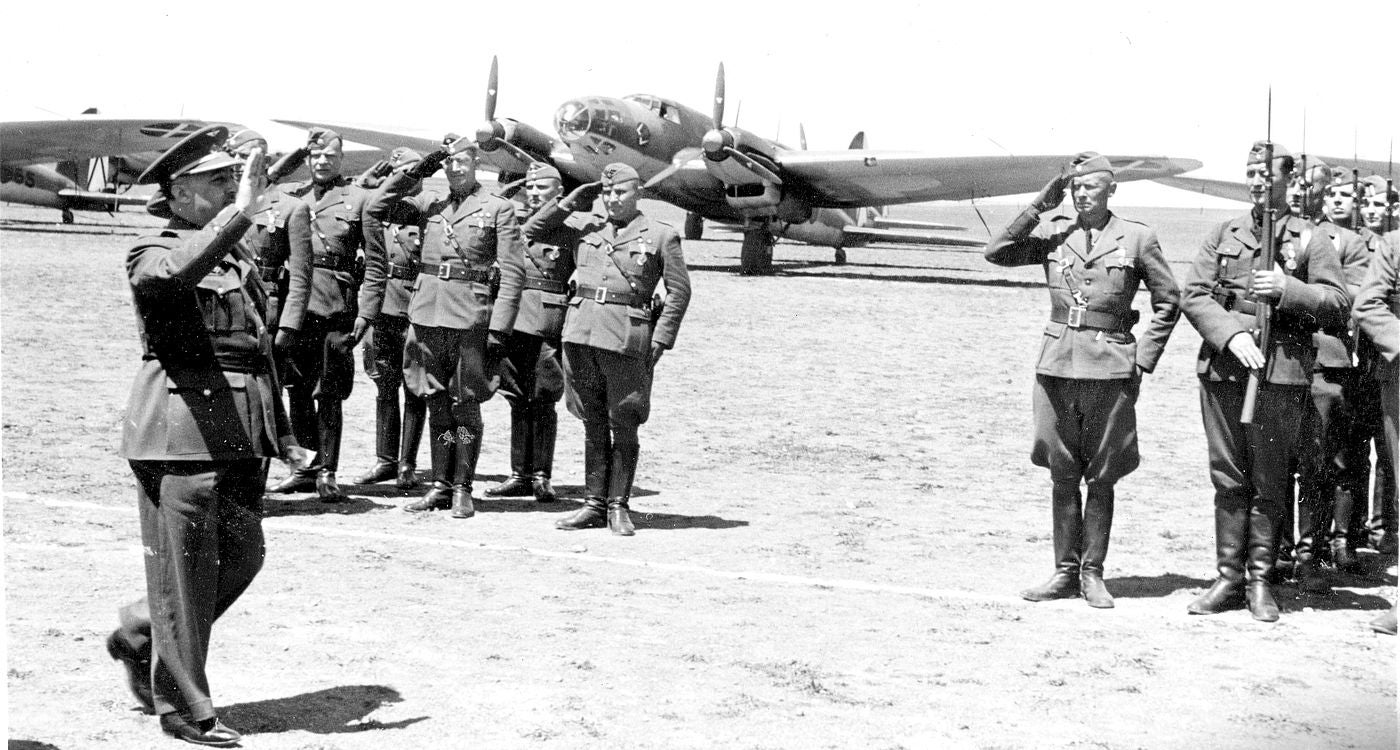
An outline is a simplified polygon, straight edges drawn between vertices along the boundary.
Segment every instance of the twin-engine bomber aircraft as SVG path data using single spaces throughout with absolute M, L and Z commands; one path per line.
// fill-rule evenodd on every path
M 936 237 L 919 230 L 957 228 L 883 218 L 882 206 L 940 200 L 963 200 L 1036 191 L 1071 162 L 1073 155 L 940 157 L 913 152 L 868 150 L 859 134 L 848 151 L 812 151 L 791 148 L 733 125 L 724 127 L 724 67 L 719 65 L 712 114 L 706 115 L 660 96 L 582 97 L 565 102 L 554 115 L 557 140 L 524 123 L 495 116 L 498 66 L 493 58 L 486 101 L 486 121 L 475 133 L 484 164 L 500 171 L 502 184 L 522 176 L 531 160 L 547 162 L 558 168 L 570 184 L 596 181 L 607 163 L 626 162 L 646 180 L 647 194 L 688 211 L 684 237 L 699 238 L 703 219 L 742 226 L 741 274 L 768 273 L 776 237 L 836 248 L 838 262 L 844 261 L 844 249 L 873 242 L 930 245 L 983 245 L 983 241 L 960 237 Z M 1145 156 L 1109 156 L 1120 181 L 1164 178 L 1201 167 L 1195 160 Z M 439 147 L 439 140 L 335 124 L 278 120 L 288 124 L 331 127 L 350 139 L 384 148 L 403 146 L 428 150 Z

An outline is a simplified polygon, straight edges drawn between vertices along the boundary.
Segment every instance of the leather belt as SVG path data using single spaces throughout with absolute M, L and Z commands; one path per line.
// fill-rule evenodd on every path
M 405 264 L 399 264 L 390 262 L 388 265 L 388 276 L 392 279 L 403 279 L 414 280 L 419 274 L 419 267 L 417 263 Z
M 467 268 L 459 264 L 447 263 L 438 264 L 422 263 L 420 267 L 420 274 L 427 274 L 443 280 L 469 281 L 483 283 L 489 283 L 489 275 L 484 271 Z
M 1226 311 L 1233 311 L 1252 316 L 1258 312 L 1259 307 L 1256 302 L 1246 299 L 1231 291 L 1217 291 L 1212 292 L 1212 296 Z
M 340 256 L 328 254 L 316 253 L 313 256 L 313 266 L 335 271 L 352 272 L 352 263 L 346 263 L 340 260 Z
M 567 284 L 564 282 L 538 277 L 531 277 L 527 276 L 524 282 L 524 289 L 533 289 L 553 293 L 564 294 L 567 290 Z
M 282 266 L 268 266 L 260 265 L 257 266 L 262 280 L 266 282 L 275 282 L 280 278 L 280 274 L 282 270 Z
M 584 285 L 577 285 L 573 292 L 573 296 L 592 300 L 600 304 L 636 305 L 636 295 L 631 292 L 617 292 L 601 287 L 595 287 Z
M 1110 312 L 1091 310 L 1084 307 L 1075 306 L 1068 308 L 1052 309 L 1050 317 L 1051 322 L 1062 323 L 1071 328 L 1087 328 L 1110 331 L 1125 331 L 1130 330 L 1133 324 L 1137 322 L 1138 312 L 1134 311 L 1126 316 Z

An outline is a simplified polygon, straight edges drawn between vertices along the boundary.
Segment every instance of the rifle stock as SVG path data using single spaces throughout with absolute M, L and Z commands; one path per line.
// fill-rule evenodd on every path
M 1268 370 L 1271 345 L 1271 329 L 1272 306 L 1269 301 L 1255 297 L 1255 332 L 1256 342 L 1264 360 L 1262 368 L 1250 370 L 1243 401 L 1240 420 L 1241 424 L 1253 424 L 1258 393 L 1264 375 Z M 1262 248 L 1253 265 L 1253 271 L 1267 270 L 1273 267 L 1276 250 L 1276 220 L 1275 209 L 1272 204 L 1274 180 L 1273 171 L 1273 143 L 1266 140 L 1264 150 L 1265 172 L 1265 205 L 1262 220 Z M 1249 287 L 1253 288 L 1252 274 Z

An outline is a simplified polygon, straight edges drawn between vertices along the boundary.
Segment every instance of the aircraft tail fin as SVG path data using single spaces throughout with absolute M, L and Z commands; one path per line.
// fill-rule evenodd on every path
M 863 130 L 856 133 L 852 139 L 849 146 L 849 150 L 860 150 L 866 148 L 866 134 Z

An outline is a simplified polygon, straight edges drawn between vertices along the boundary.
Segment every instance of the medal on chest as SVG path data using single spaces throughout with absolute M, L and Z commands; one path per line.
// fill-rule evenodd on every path
M 1292 271 L 1296 270 L 1298 266 L 1296 257 L 1297 257 L 1296 249 L 1292 241 L 1287 241 L 1283 244 L 1282 251 L 1282 255 L 1285 260 L 1285 267 L 1288 271 Z

